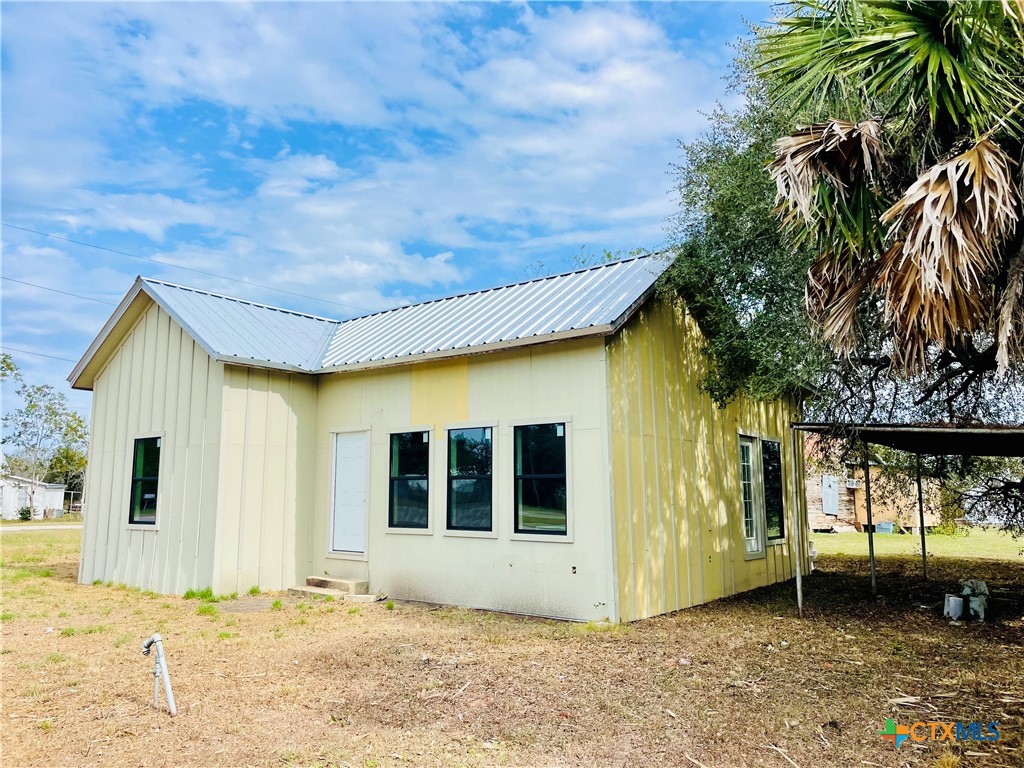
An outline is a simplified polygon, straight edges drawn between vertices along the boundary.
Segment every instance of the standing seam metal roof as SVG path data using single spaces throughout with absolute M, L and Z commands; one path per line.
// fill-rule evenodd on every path
M 234 357 L 310 370 L 317 368 L 326 343 L 338 325 L 337 321 L 317 317 L 144 278 L 146 288 L 180 324 L 192 333 L 214 357 Z
M 612 333 L 650 292 L 670 260 L 655 255 L 608 263 L 582 270 L 435 300 L 343 321 L 309 315 L 142 277 L 142 287 L 215 358 L 312 372 L 384 363 L 421 355 L 468 352 L 480 347 L 541 342 L 558 334 Z
M 583 270 L 436 300 L 346 321 L 339 324 L 320 363 L 322 370 L 447 351 L 462 350 L 535 338 L 539 341 L 549 335 L 593 328 L 597 332 L 613 330 L 631 308 L 651 291 L 656 280 L 669 264 L 669 260 L 656 256 L 646 256 L 604 264 Z

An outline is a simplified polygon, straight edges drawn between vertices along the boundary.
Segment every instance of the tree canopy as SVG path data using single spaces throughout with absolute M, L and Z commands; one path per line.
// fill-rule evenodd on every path
M 88 428 L 84 419 L 68 406 L 65 395 L 49 385 L 33 385 L 26 382 L 9 355 L 1 361 L 4 380 L 9 378 L 17 383 L 15 394 L 22 406 L 3 415 L 4 445 L 15 449 L 5 455 L 5 471 L 23 476 L 36 481 L 61 482 L 80 492 L 83 483 L 88 439 Z
M 799 0 L 776 25 L 756 30 L 757 40 L 737 55 L 733 87 L 744 99 L 739 110 L 716 109 L 706 134 L 682 146 L 682 162 L 675 168 L 681 208 L 671 230 L 678 256 L 662 284 L 685 299 L 705 335 L 710 372 L 703 385 L 721 405 L 739 392 L 765 398 L 800 389 L 816 392 L 808 407 L 816 418 L 859 420 L 1019 421 L 1024 412 L 1014 349 L 1020 338 L 1013 288 L 1024 230 L 1020 220 L 1021 133 L 1003 127 L 1019 120 L 1022 107 L 1006 97 L 1020 88 L 1019 10 L 1004 5 Z M 1014 176 L 1007 179 L 1000 164 L 991 165 L 995 186 L 975 190 L 976 170 L 944 197 L 922 197 L 921 179 L 934 173 L 959 174 L 998 143 Z M 956 198 L 966 251 L 955 236 L 937 242 L 939 228 L 925 226 L 936 209 L 945 211 Z M 956 262 L 967 270 L 949 277 L 941 267 Z M 1000 84 L 973 84 L 982 74 L 1000 78 Z M 973 285 L 973 299 L 956 290 Z M 869 45 L 876 38 L 903 44 Z M 931 47 L 921 47 L 926 27 Z

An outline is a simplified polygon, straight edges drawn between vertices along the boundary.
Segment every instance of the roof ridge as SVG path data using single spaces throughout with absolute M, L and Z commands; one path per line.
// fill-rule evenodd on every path
M 147 277 L 139 276 L 140 280 L 147 284 L 156 284 L 200 294 L 216 298 L 235 302 L 265 309 L 330 323 L 337 325 L 345 321 L 286 308 L 254 301 L 207 290 Z
M 666 250 L 640 254 L 626 258 L 607 261 L 581 268 L 504 284 L 475 290 L 452 294 L 410 304 L 406 304 L 338 321 L 339 326 L 356 321 L 422 306 L 461 298 L 474 295 L 480 295 L 518 286 L 547 281 L 596 270 L 613 267 L 618 265 L 643 259 L 660 257 L 668 251 Z

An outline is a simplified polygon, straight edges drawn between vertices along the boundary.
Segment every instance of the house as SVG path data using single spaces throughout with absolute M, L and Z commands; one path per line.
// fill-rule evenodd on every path
M 0 475 L 0 518 L 10 520 L 18 519 L 19 510 L 30 505 L 33 511 L 32 518 L 37 519 L 59 516 L 63 511 L 65 485 L 48 483 L 15 475 Z
M 92 436 L 86 482 L 90 506 L 85 522 L 79 581 L 114 581 L 167 594 L 208 586 L 218 593 L 284 589 L 314 574 L 369 581 L 369 590 L 400 598 L 570 619 L 628 621 L 671 611 L 793 577 L 795 570 L 794 526 L 807 524 L 802 494 L 793 499 L 803 467 L 788 436 L 797 403 L 738 401 L 719 411 L 698 385 L 704 368 L 697 326 L 678 302 L 656 296 L 653 288 L 667 261 L 646 256 L 339 321 L 307 315 L 139 277 L 68 378 L 75 388 L 93 391 Z
M 863 467 L 857 464 L 843 464 L 837 472 L 836 467 L 824 467 L 819 436 L 811 434 L 805 437 L 805 449 L 809 458 L 805 491 L 810 529 L 817 532 L 863 531 L 867 523 Z M 920 526 L 916 478 L 884 471 L 882 465 L 873 462 L 871 466 L 872 498 L 872 521 L 874 525 L 888 531 L 890 527 L 897 532 L 901 529 L 918 534 Z M 925 512 L 924 516 L 926 529 L 936 526 L 941 522 L 940 503 L 938 482 L 933 478 L 924 478 L 922 487 Z

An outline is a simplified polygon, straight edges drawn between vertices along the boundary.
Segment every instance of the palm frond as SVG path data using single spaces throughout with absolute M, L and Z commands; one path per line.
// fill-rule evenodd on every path
M 881 222 L 889 225 L 888 238 L 893 244 L 880 259 L 874 285 L 885 298 L 885 320 L 892 330 L 897 347 L 896 357 L 905 371 L 912 372 L 925 366 L 925 352 L 930 342 L 946 345 L 988 326 L 991 321 L 992 281 L 1000 262 L 999 250 L 1018 222 L 1018 194 L 1007 155 L 991 139 L 983 138 L 968 150 L 929 169 L 914 182 L 899 201 L 883 214 Z
M 847 356 L 853 352 L 857 344 L 857 311 L 865 291 L 870 283 L 869 271 L 861 260 L 850 254 L 835 255 L 830 253 L 818 259 L 808 270 L 805 294 L 805 305 L 809 315 L 820 331 L 824 340 L 841 355 Z
M 851 185 L 866 180 L 870 183 L 873 179 L 875 166 L 882 163 L 881 124 L 873 118 L 856 124 L 843 120 L 833 119 L 802 128 L 774 142 L 775 159 L 769 166 L 769 172 L 776 185 L 778 203 L 786 223 L 796 223 L 797 217 L 810 227 L 817 225 L 816 201 L 819 182 L 825 182 L 844 196 Z
M 1008 272 L 1006 287 L 1001 297 L 996 327 L 997 350 L 996 354 L 997 372 L 1000 376 L 1005 375 L 1009 369 L 1012 360 L 1024 359 L 1024 249 L 1011 260 Z
M 1024 68 L 1024 0 L 936 2 L 920 0 L 794 0 L 794 13 L 777 21 L 774 32 L 764 36 L 759 46 L 764 73 L 773 84 L 773 96 L 782 103 L 793 104 L 796 112 L 809 110 L 814 118 L 826 114 L 855 114 L 854 105 L 863 101 L 902 111 L 908 106 L 927 115 L 931 131 L 970 129 L 976 139 L 1000 124 L 1009 132 L 1024 133 L 1024 82 L 1019 75 Z

